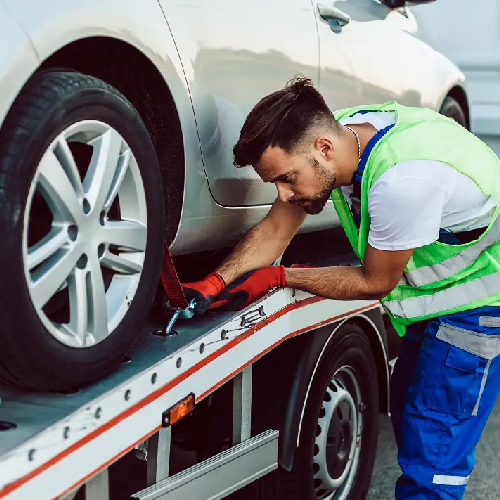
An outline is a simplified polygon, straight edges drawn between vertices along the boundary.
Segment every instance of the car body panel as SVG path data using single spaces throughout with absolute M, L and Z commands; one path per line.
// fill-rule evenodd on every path
M 276 188 L 272 185 L 265 185 L 251 168 L 236 169 L 233 165 L 233 148 L 246 116 L 261 97 L 279 88 L 297 73 L 307 76 L 318 84 L 318 44 L 315 18 L 310 0 L 288 0 L 285 7 L 283 3 L 264 0 L 256 0 L 252 2 L 236 2 L 232 0 L 192 0 L 188 3 L 174 0 L 159 0 L 171 27 L 185 66 L 194 106 L 204 163 L 207 172 L 212 194 L 217 202 L 225 206 L 249 206 L 272 203 L 276 197 Z
M 180 115 L 184 121 L 182 131 L 195 127 L 187 85 L 179 56 L 161 9 L 156 0 L 143 0 L 140 4 L 134 1 L 106 0 L 89 0 L 84 3 L 73 3 L 62 0 L 44 0 L 43 4 L 29 0 L 3 0 L 27 33 L 41 63 L 60 49 L 75 41 L 92 37 L 108 37 L 126 42 L 142 52 L 160 72 L 170 88 Z M 37 69 L 34 65 L 32 72 Z
M 175 255 L 233 245 L 251 227 L 265 216 L 276 195 L 274 185 L 260 191 L 262 183 L 250 166 L 237 171 L 232 164 L 232 148 L 247 112 L 264 94 L 282 86 L 297 73 L 307 73 L 327 96 L 333 109 L 376 100 L 387 100 L 403 95 L 402 103 L 410 103 L 399 90 L 402 84 L 386 79 L 393 88 L 386 95 L 370 86 L 375 79 L 378 58 L 359 48 L 353 52 L 353 42 L 363 40 L 362 25 L 382 23 L 394 18 L 394 23 L 403 22 L 401 13 L 390 11 L 373 0 L 337 0 L 334 4 L 343 10 L 366 5 L 369 12 L 388 12 L 386 18 L 365 23 L 355 20 L 361 14 L 354 12 L 349 30 L 336 34 L 318 17 L 316 0 L 294 0 L 291 21 L 286 18 L 290 10 L 277 1 L 258 2 L 263 16 L 252 16 L 253 3 L 239 16 L 237 1 L 217 0 L 217 4 L 225 8 L 230 19 L 237 19 L 230 27 L 211 2 L 196 0 L 187 5 L 177 1 L 90 0 L 78 3 L 59 0 L 0 0 L 0 31 L 4 47 L 10 47 L 0 55 L 0 120 L 4 116 L 24 84 L 43 62 L 64 46 L 87 37 L 107 37 L 124 41 L 143 53 L 162 75 L 172 94 L 181 123 L 185 158 L 185 185 L 181 221 L 170 251 Z M 462 73 L 443 56 L 418 40 L 418 28 L 411 14 L 402 29 L 406 30 L 407 46 L 415 46 L 419 52 L 418 63 L 425 67 L 413 71 L 411 79 L 419 72 L 420 105 L 438 109 L 450 88 L 464 83 Z M 203 105 L 202 96 L 208 97 L 205 102 L 230 104 L 215 116 L 216 128 L 225 131 L 221 138 L 224 145 L 220 162 L 208 159 L 211 130 L 214 126 L 213 105 Z M 339 223 L 330 201 L 321 214 L 307 217 L 300 232 L 331 227 Z M 265 37 L 248 25 L 252 19 L 260 20 L 265 17 L 265 28 L 272 33 Z M 386 37 L 385 41 L 389 46 L 384 54 L 389 59 L 396 50 L 392 41 Z M 309 30 L 303 41 L 296 33 L 301 25 Z M 411 68 L 412 60 L 404 53 L 401 59 Z M 371 61 L 370 76 L 365 76 L 366 61 Z M 352 53 L 369 57 L 357 60 Z M 276 23 L 287 35 L 273 27 Z M 350 32 L 356 36 L 340 38 Z
M 468 95 L 470 106 L 471 130 L 491 148 L 500 157 L 500 2 L 496 0 L 484 0 L 475 4 L 465 0 L 441 0 L 424 9 L 414 9 L 423 35 L 428 43 L 448 57 L 465 73 L 468 83 Z M 477 23 L 472 22 L 472 15 L 481 21 Z
M 17 95 L 34 70 L 39 65 L 39 60 L 29 38 L 26 34 L 22 27 L 12 14 L 7 5 L 1 0 L 0 1 L 0 47 L 9 47 L 9 50 L 0 50 L 0 123 L 2 123 Z
M 407 9 L 390 9 L 384 4 L 371 0 L 335 0 L 332 5 L 350 17 L 350 22 L 337 33 L 331 33 L 331 37 L 346 47 L 353 67 L 353 74 L 358 84 L 358 103 L 370 104 L 394 100 L 406 105 L 421 106 L 421 93 L 430 55 L 424 44 L 407 32 L 411 22 L 407 15 Z M 332 109 L 336 109 L 343 104 L 332 100 Z M 369 40 L 369 45 L 360 42 Z
M 408 19 L 405 29 L 409 34 L 420 42 L 422 52 L 427 54 L 427 62 L 425 73 L 420 79 L 422 97 L 420 106 L 429 108 L 439 110 L 447 94 L 455 87 L 459 87 L 467 94 L 467 85 L 464 73 L 449 59 L 441 52 L 434 47 L 424 27 L 419 23 L 417 14 L 432 6 L 423 4 L 422 5 L 406 8 Z

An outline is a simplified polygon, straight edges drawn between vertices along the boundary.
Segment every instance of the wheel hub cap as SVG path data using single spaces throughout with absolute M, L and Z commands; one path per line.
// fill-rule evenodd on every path
M 144 264 L 147 236 L 147 211 L 145 193 L 139 169 L 131 150 L 118 132 L 108 125 L 97 121 L 81 121 L 67 128 L 52 143 L 42 158 L 32 182 L 24 218 L 23 251 L 25 274 L 32 303 L 44 326 L 59 341 L 72 347 L 87 347 L 104 340 L 118 325 L 125 315 L 136 292 Z M 85 154 L 76 154 L 84 150 Z
M 351 448 L 353 436 L 353 426 L 352 417 L 355 413 L 353 402 L 346 398 L 348 400 L 339 403 L 336 412 L 334 410 L 327 435 L 326 452 L 326 460 L 328 472 L 332 478 L 339 479 L 346 468 L 349 458 L 349 453 Z
M 359 456 L 362 422 L 359 403 L 360 393 L 354 374 L 350 368 L 345 367 L 337 372 L 328 386 L 323 401 L 315 440 L 314 473 L 313 478 L 316 498 L 338 500 L 344 499 L 348 494 L 355 475 Z

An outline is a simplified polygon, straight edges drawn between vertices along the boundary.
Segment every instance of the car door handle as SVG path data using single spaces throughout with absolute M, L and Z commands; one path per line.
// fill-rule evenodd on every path
M 331 25 L 343 26 L 347 25 L 350 21 L 349 15 L 336 8 L 332 6 L 328 6 L 319 4 L 317 6 L 320 17 Z

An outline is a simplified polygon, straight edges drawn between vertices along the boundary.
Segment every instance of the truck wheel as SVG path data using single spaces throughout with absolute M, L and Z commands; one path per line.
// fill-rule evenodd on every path
M 0 247 L 0 381 L 20 387 L 57 391 L 71 390 L 95 380 L 115 369 L 136 340 L 141 325 L 150 308 L 158 281 L 162 255 L 165 215 L 161 176 L 153 144 L 139 115 L 123 95 L 100 79 L 74 72 L 50 71 L 35 75 L 21 91 L 0 130 L 0 224 L 3 243 Z
M 299 446 L 296 452 L 296 461 L 292 473 L 298 481 L 299 499 L 359 500 L 364 499 L 368 490 L 375 459 L 378 431 L 378 388 L 376 367 L 369 341 L 359 324 L 347 323 L 340 328 L 327 347 L 316 371 L 306 405 Z
M 439 113 L 454 120 L 465 128 L 467 128 L 467 120 L 464 111 L 458 102 L 452 96 L 447 96 L 444 100 Z
M 281 468 L 236 493 L 231 499 L 274 500 L 361 500 L 365 498 L 369 487 L 376 454 L 379 408 L 377 374 L 374 357 L 368 340 L 361 327 L 354 323 L 345 323 L 336 333 L 327 346 L 319 363 L 309 392 L 300 435 L 299 446 L 296 450 L 292 470 L 288 472 Z

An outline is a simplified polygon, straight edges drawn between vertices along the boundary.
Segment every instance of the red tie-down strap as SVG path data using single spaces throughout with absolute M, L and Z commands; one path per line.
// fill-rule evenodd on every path
M 184 294 L 182 286 L 177 274 L 174 263 L 167 244 L 165 244 L 161 273 L 161 280 L 164 288 L 165 294 L 171 307 L 179 309 L 184 309 L 188 308 L 188 302 Z M 213 303 L 208 307 L 211 309 L 224 305 L 229 301 L 225 300 L 220 300 Z
M 165 244 L 161 273 L 161 279 L 165 292 L 165 293 L 170 305 L 175 308 L 184 309 L 188 308 L 188 303 L 183 291 L 181 283 L 179 279 L 167 244 Z

